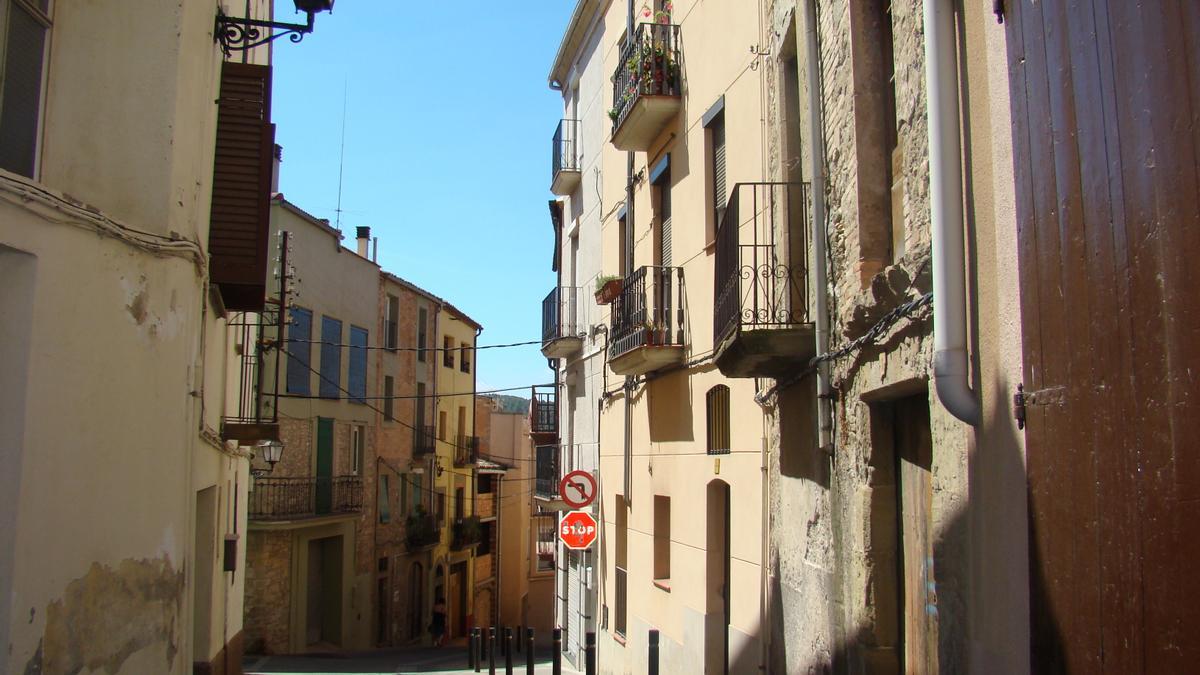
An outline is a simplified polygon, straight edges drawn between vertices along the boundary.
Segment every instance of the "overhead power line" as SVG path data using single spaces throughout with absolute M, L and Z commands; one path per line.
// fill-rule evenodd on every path
M 507 348 L 542 344 L 542 340 L 536 340 L 503 344 L 470 346 L 464 345 L 457 347 L 437 347 L 433 346 L 423 347 L 393 347 L 374 345 L 355 345 L 347 343 L 328 342 L 320 340 L 288 338 L 283 342 L 315 344 L 358 349 L 394 351 L 459 351 L 463 349 L 472 350 Z

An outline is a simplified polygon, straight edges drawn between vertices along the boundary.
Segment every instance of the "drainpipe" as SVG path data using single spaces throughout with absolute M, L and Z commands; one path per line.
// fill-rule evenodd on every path
M 819 66 L 819 54 L 815 0 L 805 0 L 804 6 L 805 35 L 809 100 L 811 148 L 810 155 L 810 179 L 812 199 L 812 219 L 811 224 L 812 256 L 811 264 L 812 288 L 816 289 L 814 301 L 816 352 L 821 355 L 828 350 L 830 321 L 827 296 L 825 180 L 825 154 Z M 817 370 L 818 445 L 820 449 L 829 454 L 833 452 L 830 372 L 828 363 L 820 363 Z
M 924 0 L 924 22 L 926 37 L 926 80 L 928 103 L 929 160 L 932 233 L 934 332 L 934 379 L 939 400 L 954 417 L 973 426 L 979 424 L 980 404 L 969 383 L 969 365 L 967 349 L 965 253 L 962 176 L 954 13 L 949 0 Z

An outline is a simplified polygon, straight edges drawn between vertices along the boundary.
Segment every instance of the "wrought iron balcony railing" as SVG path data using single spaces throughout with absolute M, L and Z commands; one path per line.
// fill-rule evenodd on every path
M 455 445 L 455 449 L 454 462 L 456 466 L 465 466 L 473 463 L 478 459 L 479 438 L 475 436 L 461 435 L 456 436 Z
M 640 97 L 647 96 L 680 96 L 682 89 L 682 79 L 680 71 L 680 30 L 678 25 L 642 23 L 636 28 L 632 39 L 627 42 L 622 51 L 618 67 L 613 76 L 613 109 L 611 113 L 614 131 L 621 126 Z
M 410 552 L 437 544 L 441 538 L 441 532 L 434 517 L 422 508 L 407 517 L 405 523 L 405 538 L 407 547 Z
M 643 266 L 625 278 L 621 294 L 612 302 L 609 354 L 610 360 L 640 347 L 653 346 L 685 346 L 683 299 L 683 269 L 675 267 Z
M 456 519 L 451 528 L 451 550 L 461 550 L 479 543 L 481 538 L 481 523 L 480 518 L 474 516 L 470 516 Z
M 578 139 L 578 133 L 579 121 L 572 119 L 562 119 L 556 129 L 552 143 L 552 182 L 556 182 L 561 171 L 580 171 L 580 165 Z
M 558 430 L 558 410 L 557 387 L 534 387 L 532 391 L 530 410 L 530 432 L 535 435 L 552 435 L 557 436 Z
M 413 444 L 413 452 L 414 456 L 434 453 L 436 449 L 437 438 L 434 426 L 430 425 L 416 425 L 413 430 L 414 437 Z
M 336 477 L 302 477 L 298 478 L 266 477 L 255 478 L 249 496 L 248 517 L 253 520 L 272 520 L 295 519 L 361 511 L 363 494 L 362 478 L 356 476 L 340 476 Z
M 547 499 L 554 499 L 558 494 L 558 485 L 560 479 L 558 465 L 558 445 L 543 445 L 536 448 L 535 496 Z
M 542 342 L 543 346 L 558 339 L 578 337 L 581 328 L 577 317 L 579 306 L 579 287 L 556 287 L 547 295 L 542 304 Z
M 805 183 L 740 183 L 736 184 L 717 232 L 714 278 L 714 346 L 719 345 L 738 330 L 789 328 L 808 321 L 807 310 L 806 260 L 807 250 L 806 230 L 810 186 Z

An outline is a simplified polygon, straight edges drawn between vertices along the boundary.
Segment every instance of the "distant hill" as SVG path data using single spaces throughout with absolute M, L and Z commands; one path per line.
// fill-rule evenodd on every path
M 497 401 L 497 411 L 503 413 L 510 413 L 523 414 L 527 412 L 529 408 L 529 399 L 517 396 L 498 394 L 482 396 Z

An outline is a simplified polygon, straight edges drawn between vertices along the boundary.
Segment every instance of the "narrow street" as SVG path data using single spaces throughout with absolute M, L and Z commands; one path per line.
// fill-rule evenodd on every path
M 410 673 L 441 673 L 449 675 L 465 675 L 476 672 L 489 673 L 488 661 L 485 657 L 479 670 L 468 668 L 466 645 L 450 645 L 442 648 L 426 647 L 415 647 L 321 654 L 265 656 L 247 655 L 243 665 L 246 675 L 327 673 L 332 674 L 369 674 L 374 675 Z M 551 654 L 548 648 L 538 650 L 535 665 L 535 674 L 548 674 L 552 672 Z M 526 674 L 526 654 L 522 652 L 513 654 L 513 673 Z M 505 673 L 505 662 L 503 654 L 497 651 L 496 673 Z M 564 662 L 561 672 L 565 675 L 579 675 Z

